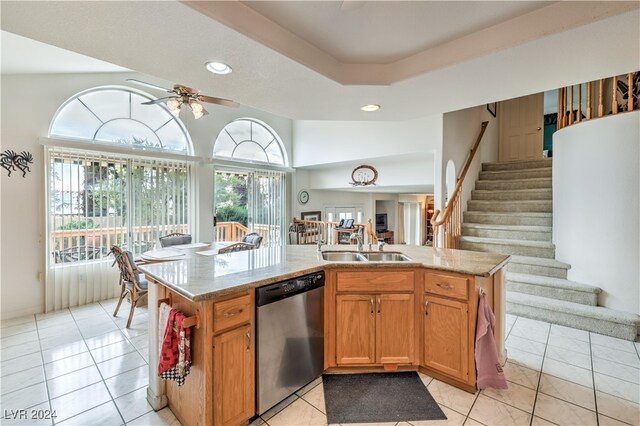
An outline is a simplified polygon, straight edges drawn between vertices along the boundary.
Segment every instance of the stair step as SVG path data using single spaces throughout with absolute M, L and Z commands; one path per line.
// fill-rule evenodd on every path
M 507 271 L 511 272 L 528 274 L 552 277 L 566 279 L 568 270 L 572 268 L 570 265 L 556 260 L 537 257 L 523 256 L 512 255 L 510 261 L 507 265 Z
M 494 224 L 499 225 L 552 226 L 552 213 L 533 213 L 529 212 L 521 213 L 499 213 L 489 212 L 467 211 L 463 213 L 463 219 L 464 223 Z
M 552 188 L 552 178 L 548 177 L 543 178 L 524 179 L 502 180 L 483 180 L 481 179 L 477 180 L 475 190 L 512 190 L 529 189 Z
M 482 200 L 468 200 L 468 211 L 504 212 L 552 212 L 552 200 L 532 200 L 504 201 Z
M 597 306 L 591 306 L 522 293 L 508 292 L 506 296 L 507 313 L 588 331 L 632 341 L 636 339 L 640 322 L 640 316 L 633 314 Z
M 551 241 L 552 235 L 552 228 L 549 226 L 533 226 L 511 225 L 489 224 L 462 223 L 462 236 L 469 236 L 515 240 L 538 241 Z
M 533 189 L 505 190 L 473 190 L 471 194 L 471 200 L 491 200 L 504 201 L 527 200 L 552 200 L 552 188 L 535 188 Z
M 533 256 L 538 257 L 551 258 L 555 258 L 555 247 L 551 242 L 537 241 L 527 241 L 509 240 L 463 236 L 460 239 L 460 248 L 466 250 L 478 251 L 512 255 Z
M 508 291 L 528 294 L 592 306 L 596 306 L 598 301 L 598 295 L 603 291 L 598 287 L 589 285 L 563 279 L 543 276 L 511 272 L 507 272 L 506 277 Z
M 520 179 L 543 178 L 550 178 L 552 175 L 552 167 L 547 167 L 545 168 L 524 169 L 518 170 L 487 171 L 481 171 L 479 175 L 479 180 L 509 180 Z
M 523 160 L 503 162 L 491 163 L 482 163 L 482 171 L 490 171 L 513 170 L 529 169 L 538 168 L 546 168 L 552 166 L 552 158 L 536 160 Z

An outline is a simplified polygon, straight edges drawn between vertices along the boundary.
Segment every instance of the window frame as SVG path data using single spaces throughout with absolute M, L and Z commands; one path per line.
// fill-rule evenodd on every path
M 228 162 L 234 164 L 242 164 L 255 166 L 266 169 L 270 168 L 289 169 L 289 158 L 288 153 L 278 133 L 273 128 L 263 121 L 252 117 L 239 117 L 227 123 L 216 136 L 213 145 L 212 154 L 214 162 Z M 251 126 L 255 124 L 265 129 L 274 139 L 264 148 L 259 142 L 253 140 L 253 138 L 236 142 L 233 136 L 227 130 L 228 126 L 238 122 L 249 122 Z M 247 143 L 253 143 L 262 149 L 268 161 L 251 160 L 233 157 L 233 154 L 238 147 Z M 224 131 L 236 145 L 232 153 L 232 157 L 226 156 L 220 156 L 215 153 L 216 145 Z M 265 149 L 275 141 L 280 151 L 283 160 L 282 164 L 269 161 L 269 155 Z

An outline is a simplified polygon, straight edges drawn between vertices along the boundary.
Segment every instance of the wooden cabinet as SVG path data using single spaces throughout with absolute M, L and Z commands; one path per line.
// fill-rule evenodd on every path
M 213 372 L 213 391 L 214 425 L 236 425 L 241 424 L 254 415 L 254 363 L 252 346 L 251 325 L 246 325 L 222 333 L 214 337 L 213 361 L 214 365 Z
M 327 295 L 326 301 L 335 298 L 335 316 L 331 319 L 331 308 L 327 314 L 335 332 L 328 333 L 332 338 L 327 347 L 335 349 L 335 358 L 329 361 L 329 365 L 412 364 L 416 358 L 415 347 L 415 270 L 382 271 L 368 271 L 356 270 L 335 272 L 335 282 L 328 285 L 328 291 L 336 296 Z
M 423 362 L 425 366 L 447 375 L 464 381 L 468 381 L 469 367 L 469 346 L 468 307 L 467 303 L 424 294 L 423 336 L 424 346 Z

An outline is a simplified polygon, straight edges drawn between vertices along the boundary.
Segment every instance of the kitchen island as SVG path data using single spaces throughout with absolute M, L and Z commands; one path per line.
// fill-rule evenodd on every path
M 242 424 L 255 414 L 254 390 L 255 316 L 254 292 L 257 287 L 321 271 L 326 273 L 324 297 L 324 368 L 331 372 L 354 371 L 419 370 L 468 391 L 475 390 L 475 366 L 473 353 L 478 294 L 483 291 L 498 317 L 495 332 L 498 352 L 504 363 L 504 267 L 509 256 L 494 254 L 401 245 L 385 247 L 386 252 L 397 251 L 407 255 L 411 260 L 376 262 L 346 262 L 326 261 L 314 246 L 294 246 L 276 247 L 212 256 L 190 255 L 184 260 L 140 266 L 150 281 L 149 298 L 150 330 L 157 330 L 158 300 L 162 299 L 196 319 L 197 326 L 192 330 L 192 369 L 183 387 L 156 378 L 157 352 L 151 350 L 148 400 L 156 410 L 168 404 L 182 424 Z M 158 333 L 154 331 L 150 333 L 151 347 L 158 347 Z M 329 246 L 325 250 L 351 250 L 348 246 Z

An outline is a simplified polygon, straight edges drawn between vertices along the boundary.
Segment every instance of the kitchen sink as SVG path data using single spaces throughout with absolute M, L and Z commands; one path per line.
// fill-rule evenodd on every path
M 369 261 L 411 261 L 412 259 L 405 255 L 401 253 L 397 252 L 368 252 L 361 254 Z
M 324 260 L 331 261 L 359 262 L 366 261 L 368 260 L 361 254 L 357 252 L 343 251 L 326 251 L 321 253 Z

